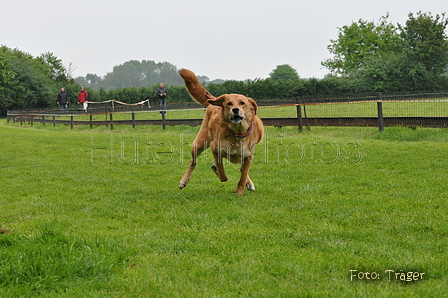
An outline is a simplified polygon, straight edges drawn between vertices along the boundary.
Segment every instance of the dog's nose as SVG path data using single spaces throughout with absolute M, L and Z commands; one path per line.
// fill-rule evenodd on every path
M 238 114 L 239 112 L 239 108 L 236 107 L 232 109 L 233 114 Z

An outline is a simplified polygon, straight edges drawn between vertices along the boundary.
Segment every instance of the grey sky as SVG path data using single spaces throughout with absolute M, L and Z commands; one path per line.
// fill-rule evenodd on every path
M 327 48 L 331 39 L 337 39 L 338 28 L 360 19 L 377 22 L 379 18 L 389 13 L 391 22 L 405 24 L 409 13 L 421 11 L 440 15 L 448 10 L 447 4 L 440 0 L 378 0 L 374 1 L 354 0 L 190 0 L 129 0 L 125 1 L 109 0 L 40 0 L 0 0 L 0 44 L 27 52 L 34 56 L 50 51 L 64 62 L 66 66 L 71 62 L 75 68 L 74 76 L 82 76 L 92 72 L 102 77 L 116 66 L 130 60 L 153 60 L 157 62 L 169 62 L 180 68 L 188 68 L 200 75 L 205 75 L 212 79 L 234 79 L 238 80 L 264 78 L 278 65 L 289 64 L 304 78 L 313 77 L 322 78 L 328 71 L 319 64 L 330 55 Z

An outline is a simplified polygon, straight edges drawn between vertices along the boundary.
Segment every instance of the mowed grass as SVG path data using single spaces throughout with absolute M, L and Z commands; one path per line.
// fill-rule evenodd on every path
M 176 187 L 188 164 L 190 147 L 199 127 L 168 127 L 163 132 L 159 126 L 116 126 L 112 132 L 103 127 L 96 128 L 43 125 L 7 124 L 4 118 L 0 122 L 0 297 L 7 297 L 348 297 L 442 297 L 448 290 L 447 244 L 448 240 L 447 217 L 448 129 L 428 129 L 386 128 L 382 134 L 374 128 L 328 128 L 314 127 L 299 134 L 294 127 L 266 128 L 265 140 L 258 146 L 250 174 L 258 190 L 239 196 L 234 194 L 239 176 L 238 165 L 226 164 L 229 182 L 221 183 L 210 169 L 211 153 L 201 156 L 189 185 L 181 191 Z M 407 276 L 406 272 L 419 272 L 418 279 Z

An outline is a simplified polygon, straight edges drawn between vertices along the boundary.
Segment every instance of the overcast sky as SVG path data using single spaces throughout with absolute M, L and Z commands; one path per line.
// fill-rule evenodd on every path
M 73 63 L 75 77 L 92 73 L 102 76 L 112 71 L 113 67 L 130 60 L 153 60 L 157 62 L 169 62 L 180 68 L 189 68 L 199 75 L 204 75 L 212 79 L 233 79 L 237 80 L 266 78 L 277 65 L 290 64 L 302 78 L 314 77 L 321 78 L 329 72 L 320 65 L 321 61 L 331 57 L 327 47 L 332 39 L 337 39 L 338 28 L 361 19 L 376 22 L 388 13 L 390 22 L 404 25 L 410 12 L 415 14 L 419 11 L 440 15 L 448 10 L 447 1 L 439 0 L 305 0 L 129 0 L 125 1 L 111 0 L 14 0 L 0 0 L 0 44 L 26 52 L 34 56 L 50 51 L 66 65 Z

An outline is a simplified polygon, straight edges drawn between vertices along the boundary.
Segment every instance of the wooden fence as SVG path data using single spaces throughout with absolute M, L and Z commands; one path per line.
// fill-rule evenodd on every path
M 332 98 L 311 98 L 297 97 L 288 99 L 270 100 L 257 100 L 259 107 L 268 107 L 274 109 L 280 107 L 295 107 L 296 113 L 293 117 L 283 118 L 273 118 L 261 117 L 265 126 L 297 126 L 300 132 L 304 127 L 317 126 L 367 126 L 378 127 L 380 131 L 389 126 L 397 126 L 448 127 L 448 93 L 385 94 L 379 93 L 372 95 L 362 95 Z M 88 113 L 77 110 L 60 111 L 47 109 L 43 110 L 31 110 L 7 111 L 7 121 L 21 124 L 26 123 L 32 125 L 36 123 L 55 125 L 60 124 L 69 125 L 73 128 L 78 125 L 97 126 L 108 126 L 113 130 L 115 125 L 161 125 L 164 129 L 166 126 L 183 125 L 199 126 L 203 119 L 166 119 L 164 110 L 160 114 L 160 119 L 154 120 L 137 120 L 135 116 L 139 113 L 155 112 L 146 106 L 140 106 L 116 107 L 112 106 L 95 109 L 90 109 Z M 180 110 L 187 108 L 201 108 L 197 103 L 188 103 L 184 104 L 168 104 L 168 110 Z M 371 107 L 376 107 L 369 112 L 363 111 L 357 111 L 353 112 L 355 104 L 367 104 Z M 128 119 L 113 119 L 117 113 L 123 114 L 120 118 L 130 115 Z M 93 115 L 106 115 L 104 120 L 93 119 Z M 89 120 L 76 120 L 85 117 L 89 116 Z M 409 111 L 409 106 L 414 106 L 413 110 Z M 317 109 L 316 116 L 311 112 Z

